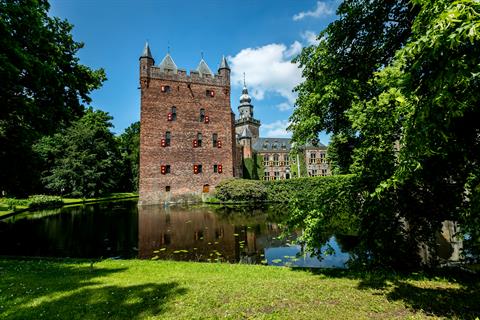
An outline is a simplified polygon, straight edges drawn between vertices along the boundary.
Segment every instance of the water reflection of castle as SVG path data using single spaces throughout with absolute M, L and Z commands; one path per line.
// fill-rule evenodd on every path
M 184 209 L 178 207 L 164 208 L 157 206 L 143 206 L 138 208 L 139 212 L 139 258 L 146 258 L 158 257 L 164 259 L 203 261 L 220 261 L 254 263 L 259 263 L 263 258 L 264 249 L 281 233 L 276 224 L 266 223 L 263 216 L 256 224 L 251 222 L 251 216 L 247 225 L 241 218 L 236 220 L 231 217 L 221 218 L 209 208 Z

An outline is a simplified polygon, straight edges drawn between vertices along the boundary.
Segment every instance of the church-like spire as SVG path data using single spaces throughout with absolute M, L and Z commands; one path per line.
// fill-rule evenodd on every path
M 240 104 L 243 105 L 250 105 L 251 101 L 251 99 L 249 95 L 248 90 L 246 86 L 245 77 L 245 72 L 244 75 L 244 81 L 243 79 L 244 84 L 241 97 L 240 98 Z
M 141 56 L 140 58 L 149 58 L 153 60 L 153 56 L 152 56 L 150 48 L 148 42 L 146 42 Z

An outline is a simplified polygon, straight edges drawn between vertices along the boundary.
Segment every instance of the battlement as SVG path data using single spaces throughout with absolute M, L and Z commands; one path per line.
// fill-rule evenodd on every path
M 149 78 L 154 79 L 168 80 L 195 83 L 212 85 L 223 86 L 230 85 L 228 77 L 218 74 L 213 75 L 209 74 L 202 74 L 195 70 L 191 70 L 189 74 L 187 74 L 187 70 L 181 69 L 174 70 L 174 69 L 163 68 L 156 66 L 151 66 L 149 72 L 147 73 Z

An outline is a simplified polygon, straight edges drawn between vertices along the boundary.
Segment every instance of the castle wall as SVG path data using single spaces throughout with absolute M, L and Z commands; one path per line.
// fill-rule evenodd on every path
M 199 197 L 206 190 L 203 186 L 208 185 L 209 192 L 223 179 L 234 176 L 234 156 L 235 144 L 230 103 L 230 81 L 228 71 L 221 70 L 222 75 L 202 76 L 194 72 L 189 75 L 180 69 L 177 74 L 168 71 L 162 72 L 160 68 L 147 65 L 141 61 L 140 66 L 141 104 L 140 165 L 139 204 L 151 204 L 174 200 L 181 196 Z M 197 133 L 202 133 L 202 146 L 194 148 L 192 143 L 197 137 Z M 168 121 L 168 115 L 172 106 L 176 107 L 176 121 Z M 205 109 L 205 115 L 209 117 L 209 123 L 200 122 L 200 108 Z M 170 146 L 161 147 L 167 131 L 171 133 Z M 215 132 L 221 144 L 220 148 L 213 145 L 212 136 Z M 161 165 L 170 165 L 170 173 L 161 174 Z M 202 173 L 194 174 L 194 165 L 202 165 Z M 214 173 L 213 166 L 222 165 L 222 173 Z M 214 90 L 214 98 L 206 94 L 207 90 Z M 162 87 L 170 86 L 169 92 L 162 92 Z

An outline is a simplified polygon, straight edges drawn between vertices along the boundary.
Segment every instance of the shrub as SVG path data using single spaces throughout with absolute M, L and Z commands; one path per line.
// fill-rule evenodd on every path
M 58 196 L 38 195 L 33 195 L 28 198 L 29 205 L 29 209 L 35 210 L 40 209 L 54 208 L 61 207 L 63 204 L 63 200 L 62 198 Z
M 228 179 L 230 180 L 225 180 L 218 184 L 215 189 L 215 197 L 223 201 L 241 201 L 256 202 L 265 201 L 267 198 L 267 191 L 265 185 L 260 181 L 256 180 L 234 179 Z
M 8 209 L 11 210 L 15 211 L 17 206 L 22 206 L 27 207 L 29 203 L 28 200 L 22 199 L 8 198 L 4 198 L 2 201 L 3 203 L 7 205 Z

